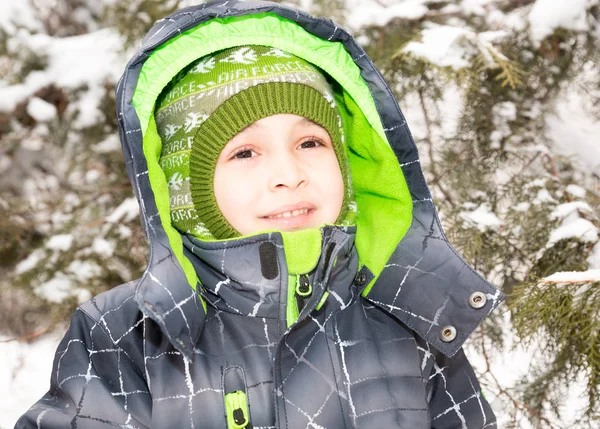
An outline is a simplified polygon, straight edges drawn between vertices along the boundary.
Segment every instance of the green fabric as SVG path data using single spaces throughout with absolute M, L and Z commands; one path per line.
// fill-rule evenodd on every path
M 268 45 L 287 51 L 317 66 L 328 73 L 339 85 L 335 92 L 340 106 L 340 98 L 346 106 L 341 113 L 344 121 L 350 166 L 358 209 L 356 244 L 360 261 L 373 272 L 374 277 L 366 291 L 370 289 L 412 221 L 412 200 L 400 166 L 386 139 L 372 96 L 357 66 L 339 42 L 330 42 L 311 35 L 293 22 L 275 15 L 263 14 L 213 19 L 183 33 L 154 51 L 143 66 L 133 98 L 133 103 L 140 120 L 144 141 L 144 150 L 149 166 L 149 180 L 154 190 L 164 189 L 164 195 L 168 194 L 165 176 L 158 163 L 160 147 L 156 153 L 156 144 L 160 145 L 160 139 L 155 128 L 149 127 L 158 95 L 178 72 L 197 58 L 228 47 L 250 44 Z M 191 264 L 183 260 L 180 234 L 170 225 L 168 198 L 156 199 L 163 227 L 189 279 L 195 276 L 195 272 L 188 273 Z M 189 282 L 194 288 L 196 282 Z
M 319 229 L 312 228 L 302 230 L 282 232 L 286 262 L 289 274 L 303 274 L 312 271 L 316 266 L 321 253 L 322 237 Z
M 329 103 L 320 92 L 306 85 L 283 82 L 275 82 L 251 87 L 232 97 L 217 108 L 214 113 L 201 124 L 195 137 L 190 158 L 190 177 L 192 198 L 198 217 L 214 237 L 221 239 L 232 238 L 240 235 L 225 218 L 218 208 L 214 193 L 214 177 L 217 160 L 222 148 L 237 134 L 249 125 L 260 119 L 279 113 L 289 113 L 305 117 L 320 125 L 328 131 L 339 163 L 345 189 L 341 212 L 335 224 L 350 225 L 355 219 L 354 205 L 350 203 L 352 195 L 352 188 L 348 171 L 348 163 L 343 145 L 343 132 L 340 119 L 334 104 Z
M 146 61 L 141 72 L 134 92 L 133 103 L 139 116 L 142 135 L 145 135 L 150 116 L 154 114 L 155 103 L 159 95 L 172 78 L 193 61 L 214 52 L 234 46 L 251 45 L 271 46 L 299 57 L 327 72 L 349 92 L 364 112 L 368 121 L 385 142 L 386 138 L 371 94 L 365 81 L 361 78 L 359 69 L 340 43 L 329 42 L 310 34 L 293 22 L 274 14 L 260 13 L 236 17 L 215 18 L 188 30 L 155 49 Z
M 297 320 L 299 316 L 299 311 L 295 299 L 295 286 L 298 276 L 296 275 L 288 275 L 287 295 L 286 314 L 286 326 L 289 327 Z
M 376 277 L 380 274 L 399 242 L 406 233 L 412 220 L 412 199 L 396 157 L 388 143 L 382 142 L 378 134 L 368 124 L 361 109 L 345 90 L 341 95 L 336 92 L 337 103 L 344 122 L 349 144 L 349 158 L 358 213 L 356 221 L 357 231 L 355 243 L 358 250 L 360 263 L 367 266 Z M 374 284 L 374 280 L 362 291 L 365 297 Z
M 315 268 L 321 255 L 322 237 L 319 229 L 312 228 L 302 230 L 281 232 L 283 240 L 288 275 L 286 315 L 286 321 L 288 327 L 296 321 L 298 317 L 298 311 L 295 294 L 299 275 L 308 273 Z
M 326 290 L 323 294 L 320 300 L 315 308 L 315 310 L 319 311 L 325 303 L 329 295 L 329 291 Z
M 250 124 L 267 116 L 282 113 L 293 113 L 308 117 L 327 130 L 333 142 L 345 185 L 345 198 L 336 225 L 351 225 L 355 216 L 349 168 L 343 145 L 343 130 L 330 85 L 323 74 L 315 66 L 291 54 L 272 47 L 251 45 L 225 49 L 198 59 L 187 66 L 173 78 L 158 97 L 154 116 L 163 145 L 159 162 L 168 180 L 172 223 L 180 232 L 191 234 L 201 239 L 222 239 L 233 238 L 240 235 L 221 214 L 214 198 L 213 184 L 216 162 L 221 151 L 228 141 Z M 195 159 L 193 172 L 190 163 L 191 156 Z
M 236 391 L 225 394 L 225 404 L 228 428 L 229 429 L 241 429 L 247 427 L 249 419 L 248 403 L 246 393 L 242 391 Z M 236 422 L 234 415 L 234 411 L 240 409 L 241 409 L 243 414 L 243 421 Z

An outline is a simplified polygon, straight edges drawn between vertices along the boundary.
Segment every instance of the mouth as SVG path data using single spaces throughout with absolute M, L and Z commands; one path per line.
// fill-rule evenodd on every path
M 295 205 L 281 207 L 267 215 L 260 217 L 274 227 L 280 229 L 285 229 L 290 230 L 302 228 L 307 226 L 311 220 L 316 209 L 312 204 L 303 202 Z
M 273 215 L 269 215 L 264 217 L 266 219 L 275 219 L 286 218 L 295 217 L 301 215 L 307 214 L 311 209 L 307 208 L 302 208 L 304 209 L 299 209 L 291 211 L 287 211 Z

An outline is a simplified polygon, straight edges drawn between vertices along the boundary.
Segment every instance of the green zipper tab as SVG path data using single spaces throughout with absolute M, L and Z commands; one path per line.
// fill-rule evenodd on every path
M 288 297 L 286 313 L 287 323 L 288 327 L 292 325 L 298 318 L 306 302 L 313 292 L 308 275 L 306 274 L 302 274 L 298 275 L 288 275 Z
M 302 297 L 306 297 L 311 295 L 312 293 L 312 285 L 311 285 L 307 275 L 304 274 L 297 277 L 296 288 L 296 294 Z
M 249 423 L 249 417 L 246 393 L 242 391 L 234 391 L 225 395 L 225 400 L 228 429 L 242 429 L 247 427 Z

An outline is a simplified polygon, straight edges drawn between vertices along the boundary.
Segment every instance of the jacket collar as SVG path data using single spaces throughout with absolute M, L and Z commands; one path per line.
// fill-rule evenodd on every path
M 157 263 L 151 264 L 136 285 L 135 300 L 142 311 L 159 325 L 173 346 L 189 360 L 193 359 L 195 346 L 203 330 L 206 316 L 201 300 L 205 299 L 214 308 L 250 317 L 276 318 L 286 321 L 287 284 L 288 278 L 284 241 L 280 233 L 268 233 L 251 237 L 215 242 L 202 242 L 191 236 L 183 236 L 184 254 L 192 263 L 202 283 L 197 285 L 197 291 L 190 288 L 185 276 L 168 247 L 160 246 L 152 250 L 156 253 L 165 252 L 165 257 L 159 258 Z M 308 274 L 314 290 L 312 298 L 306 303 L 304 315 L 315 307 L 327 288 L 337 302 L 332 309 L 346 305 L 351 295 L 350 286 L 357 270 L 358 258 L 354 244 L 355 228 L 327 226 L 321 229 L 322 239 L 318 261 Z M 265 249 L 271 246 L 273 261 L 265 260 Z
M 431 210 L 424 210 L 418 214 L 412 227 L 396 249 L 366 299 L 398 319 L 445 355 L 452 356 L 457 352 L 484 317 L 496 308 L 504 296 L 474 271 L 456 254 L 434 222 L 427 224 L 419 222 Z M 192 262 L 202 282 L 197 288 L 211 306 L 223 311 L 233 312 L 244 316 L 285 319 L 288 274 L 283 240 L 281 234 L 271 233 L 253 237 L 221 242 L 202 242 L 190 236 L 184 237 L 185 254 Z M 181 270 L 174 270 L 174 259 L 165 258 L 149 268 L 136 287 L 136 300 L 141 309 L 159 324 L 173 345 L 189 359 L 193 357 L 193 350 L 204 326 L 205 313 L 202 308 L 199 293 L 190 288 Z M 306 308 L 305 314 L 315 307 L 326 289 L 331 295 L 337 308 L 345 307 L 359 288 L 368 284 L 374 278 L 367 266 L 357 267 L 358 259 L 354 245 L 354 228 L 340 228 L 327 227 L 322 230 L 323 237 L 321 254 L 317 265 L 309 274 L 314 293 Z M 266 243 L 273 245 L 277 272 L 266 277 L 263 265 L 268 262 L 261 258 L 261 248 Z M 473 304 L 472 298 L 478 294 L 485 301 L 483 306 Z
M 248 317 L 275 318 L 286 320 L 285 308 L 288 304 L 288 287 L 295 288 L 295 284 L 289 284 L 290 275 L 305 274 L 313 288 L 311 300 L 319 300 L 326 289 L 334 294 L 346 296 L 355 273 L 358 257 L 354 246 L 355 228 L 327 226 L 320 229 L 321 239 L 320 251 L 317 259 L 305 273 L 291 273 L 287 262 L 290 258 L 285 252 L 308 252 L 308 249 L 286 247 L 285 242 L 280 233 L 271 233 L 251 237 L 218 242 L 204 242 L 190 235 L 184 236 L 183 243 L 188 257 L 192 262 L 202 284 L 202 294 L 210 305 L 218 310 L 230 312 Z M 339 275 L 343 271 L 348 271 L 343 275 Z

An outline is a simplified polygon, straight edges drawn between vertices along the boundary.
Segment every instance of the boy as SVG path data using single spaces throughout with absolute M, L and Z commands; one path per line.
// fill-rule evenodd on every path
M 332 23 L 271 3 L 220 1 L 182 10 L 154 25 L 138 54 L 128 65 L 117 89 L 118 114 L 124 153 L 150 244 L 150 263 L 142 278 L 95 297 L 77 311 L 56 356 L 49 393 L 18 421 L 17 427 L 290 428 L 494 428 L 496 420 L 460 347 L 469 335 L 503 297 L 458 257 L 442 233 L 408 128 L 385 82 L 353 38 Z

